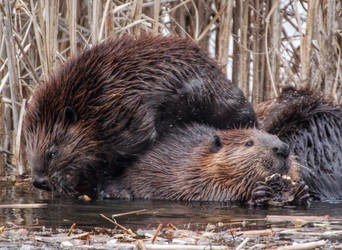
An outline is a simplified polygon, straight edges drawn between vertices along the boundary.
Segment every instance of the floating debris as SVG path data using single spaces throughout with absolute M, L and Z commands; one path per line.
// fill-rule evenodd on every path
M 3 208 L 43 208 L 47 207 L 47 204 L 45 203 L 35 203 L 33 204 L 2 204 L 0 205 L 0 209 Z
M 33 245 L 33 248 L 70 248 L 83 249 L 90 248 L 95 249 L 99 248 L 104 249 L 120 248 L 125 249 L 159 249 L 163 250 L 182 249 L 188 250 L 207 249 L 219 250 L 228 249 L 244 249 L 248 248 L 259 249 L 263 248 L 270 249 L 296 249 L 333 248 L 341 247 L 342 240 L 341 219 L 324 216 L 299 216 L 305 222 L 310 222 L 309 226 L 297 227 L 295 223 L 299 218 L 296 216 L 281 215 L 277 216 L 265 216 L 264 220 L 256 219 L 255 227 L 237 227 L 237 221 L 226 221 L 215 224 L 215 230 L 212 224 L 203 225 L 202 229 L 182 229 L 181 227 L 187 228 L 188 225 L 180 225 L 174 226 L 173 223 L 169 223 L 164 228 L 161 223 L 154 229 L 149 228 L 145 229 L 138 229 L 136 234 L 132 234 L 132 231 L 103 215 L 100 216 L 114 222 L 115 228 L 95 228 L 88 232 L 76 228 L 76 223 L 73 224 L 72 229 L 63 229 L 59 228 L 55 230 L 43 227 L 34 226 L 25 228 L 13 226 L 12 228 L 0 227 L 1 232 L 0 237 L 0 248 L 18 247 L 24 245 L 28 247 Z M 263 222 L 264 228 L 260 229 L 261 221 Z M 248 224 L 253 224 L 251 218 Z M 322 220 L 325 223 L 317 223 Z M 208 232 L 208 228 L 213 229 Z

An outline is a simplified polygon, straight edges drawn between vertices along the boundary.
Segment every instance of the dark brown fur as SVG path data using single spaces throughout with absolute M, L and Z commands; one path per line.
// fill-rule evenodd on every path
M 227 80 L 216 64 L 194 43 L 187 39 L 144 36 L 138 39 L 127 36 L 116 40 L 108 40 L 88 50 L 70 60 L 35 91 L 27 108 L 24 124 L 24 132 L 26 139 L 28 157 L 33 176 L 33 184 L 39 188 L 75 195 L 85 193 L 92 196 L 97 192 L 97 186 L 106 175 L 115 175 L 132 162 L 138 155 L 146 150 L 161 135 L 165 128 L 193 121 L 224 129 L 228 128 L 254 125 L 256 120 L 254 111 L 239 89 Z
M 124 174 L 110 183 L 105 191 L 105 197 L 116 198 L 134 198 L 197 201 L 246 201 L 251 199 L 254 184 L 275 173 L 296 175 L 296 169 L 295 162 L 290 160 L 288 146 L 282 142 L 277 137 L 256 129 L 242 129 L 221 131 L 202 125 L 195 124 L 184 128 L 177 128 L 170 131 L 169 135 L 155 144 L 151 150 L 147 152 L 132 166 L 125 170 Z
M 316 91 L 305 89 L 297 90 L 293 88 L 286 88 L 278 98 L 261 104 L 257 108 L 257 114 L 262 125 L 267 132 L 277 135 L 280 139 L 289 144 L 292 152 L 296 155 L 301 167 L 299 172 L 301 177 L 307 185 L 315 198 L 325 200 L 338 200 L 342 199 L 342 108 L 326 98 Z

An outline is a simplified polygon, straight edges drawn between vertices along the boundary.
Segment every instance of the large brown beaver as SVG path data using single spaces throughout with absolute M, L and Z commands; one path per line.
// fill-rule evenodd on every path
M 125 171 L 122 176 L 116 178 L 107 187 L 104 192 L 104 196 L 108 198 L 129 198 L 158 199 L 196 201 L 237 201 L 241 202 L 250 201 L 255 202 L 260 200 L 264 202 L 272 197 L 271 190 L 265 185 L 255 185 L 264 182 L 265 178 L 274 174 L 290 174 L 293 179 L 297 177 L 297 169 L 296 162 L 290 159 L 288 145 L 279 140 L 278 137 L 256 129 L 217 130 L 203 125 L 194 124 L 183 128 L 173 128 L 168 135 L 156 143 L 153 148 L 140 157 L 138 161 Z M 294 191 L 295 201 L 299 202 L 307 200 L 307 191 L 302 184 Z
M 299 173 L 302 178 L 309 188 L 314 198 L 325 200 L 338 200 L 342 199 L 342 110 L 341 106 L 335 104 L 315 91 L 304 89 L 298 90 L 290 87 L 283 90 L 282 94 L 277 98 L 261 104 L 257 108 L 257 113 L 262 125 L 267 132 L 277 135 L 280 139 L 289 144 L 291 150 L 297 157 L 297 159 L 301 166 Z
M 94 196 L 103 176 L 117 175 L 121 170 L 149 147 L 157 138 L 161 137 L 165 128 L 188 123 L 193 121 L 210 125 L 221 129 L 254 126 L 256 119 L 254 111 L 240 89 L 228 81 L 215 62 L 194 43 L 190 40 L 172 37 L 151 37 L 146 35 L 136 39 L 128 36 L 115 40 L 108 40 L 87 50 L 67 62 L 43 84 L 36 89 L 27 108 L 24 123 L 24 134 L 26 139 L 28 160 L 32 170 L 33 184 L 38 188 L 74 195 L 83 194 Z

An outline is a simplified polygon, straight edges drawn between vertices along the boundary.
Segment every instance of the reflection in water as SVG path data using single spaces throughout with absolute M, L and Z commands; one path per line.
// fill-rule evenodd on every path
M 142 228 L 155 227 L 160 223 L 164 224 L 171 223 L 180 228 L 195 227 L 205 227 L 208 223 L 215 224 L 219 222 L 226 222 L 248 220 L 260 220 L 264 219 L 266 215 L 328 215 L 331 217 L 342 217 L 342 203 L 313 203 L 310 209 L 292 208 L 281 208 L 273 207 L 266 209 L 245 207 L 229 204 L 224 204 L 200 202 L 189 203 L 181 202 L 157 201 L 151 201 L 139 200 L 135 201 L 117 200 L 109 200 L 88 202 L 60 199 L 48 197 L 47 193 L 34 189 L 27 192 L 19 192 L 13 188 L 2 188 L 0 197 L 1 199 L 1 204 L 16 204 L 47 203 L 47 206 L 43 208 L 0 208 L 0 225 L 32 225 L 38 222 L 41 225 L 56 228 L 58 227 L 67 228 L 73 223 L 77 223 L 78 228 L 89 229 L 96 227 L 112 227 L 114 226 L 99 216 L 100 213 L 109 217 L 113 214 L 123 213 L 142 209 L 146 209 L 146 212 L 121 217 L 117 218 L 119 223 L 133 229 Z M 258 225 L 258 227 L 266 227 L 266 225 Z

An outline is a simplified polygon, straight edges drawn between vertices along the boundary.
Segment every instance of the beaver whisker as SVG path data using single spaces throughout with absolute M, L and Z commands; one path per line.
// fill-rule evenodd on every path
M 304 165 L 299 163 L 298 161 L 296 165 L 302 170 L 304 170 L 312 174 L 314 173 L 314 171 L 308 167 Z

